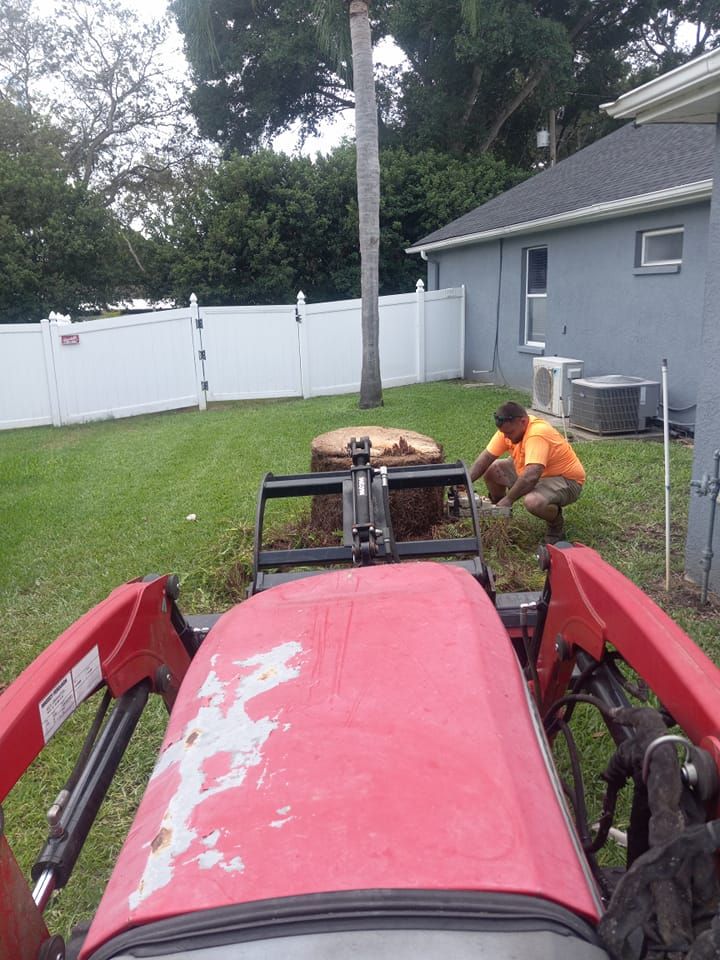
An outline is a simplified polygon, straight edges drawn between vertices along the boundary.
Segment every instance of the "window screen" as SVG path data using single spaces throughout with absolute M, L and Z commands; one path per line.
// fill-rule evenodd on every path
M 682 262 L 684 228 L 673 228 L 668 230 L 647 231 L 642 234 L 642 247 L 641 266 L 647 266 L 669 264 L 678 264 Z
M 522 342 L 526 345 L 541 345 L 545 344 L 547 300 L 547 275 L 548 253 L 546 246 L 526 249 L 525 274 L 525 303 Z

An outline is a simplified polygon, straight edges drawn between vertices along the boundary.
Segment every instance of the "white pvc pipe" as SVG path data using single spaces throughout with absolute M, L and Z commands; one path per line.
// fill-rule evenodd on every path
M 662 359 L 662 389 L 663 423 L 664 459 L 665 481 L 665 546 L 666 560 L 665 587 L 666 591 L 670 591 L 670 473 L 669 450 L 669 419 L 668 396 L 668 372 L 667 359 Z

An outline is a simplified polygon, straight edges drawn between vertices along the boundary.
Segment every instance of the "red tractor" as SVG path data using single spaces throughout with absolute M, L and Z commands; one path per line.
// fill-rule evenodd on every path
M 345 472 L 264 478 L 258 503 L 254 578 L 249 599 L 219 616 L 186 619 L 178 609 L 176 578 L 155 575 L 123 585 L 63 633 L 1 696 L 2 800 L 67 717 L 91 695 L 99 699 L 97 716 L 68 782 L 49 811 L 49 834 L 27 884 L 4 837 L 0 835 L 0 956 L 9 960 L 127 960 L 138 957 L 207 960 L 295 958 L 563 958 L 717 957 L 720 953 L 717 808 L 720 755 L 720 671 L 650 599 L 587 547 L 565 543 L 543 551 L 544 590 L 498 596 L 483 557 L 476 505 L 470 500 L 469 535 L 457 539 L 395 542 L 388 493 L 411 487 L 472 488 L 464 464 L 374 469 L 367 440 L 352 443 L 353 466 Z M 47 929 L 42 912 L 53 891 L 64 887 L 144 706 L 154 692 L 171 710 L 165 738 L 139 809 L 91 925 L 67 945 Z M 262 547 L 265 504 L 274 497 L 337 494 L 345 503 L 342 545 L 281 551 Z M 593 705 L 608 731 L 604 805 L 596 824 L 590 821 L 584 798 L 583 757 L 571 730 L 579 703 Z M 602 850 L 613 827 L 616 798 L 627 783 L 632 797 L 627 838 L 627 870 L 602 866 Z M 557 742 L 566 744 L 563 771 L 552 757 Z

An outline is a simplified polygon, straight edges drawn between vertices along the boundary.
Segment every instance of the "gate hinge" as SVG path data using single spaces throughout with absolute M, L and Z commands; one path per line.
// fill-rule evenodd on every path
M 206 392 L 207 392 L 209 388 L 209 384 L 207 380 L 203 380 L 202 382 L 201 380 L 201 389 Z
M 202 349 L 198 351 L 198 355 L 199 359 L 203 361 L 206 360 L 206 349 Z
M 196 328 L 199 329 L 203 329 L 203 325 L 204 326 L 202 317 L 198 316 L 195 321 L 196 323 Z

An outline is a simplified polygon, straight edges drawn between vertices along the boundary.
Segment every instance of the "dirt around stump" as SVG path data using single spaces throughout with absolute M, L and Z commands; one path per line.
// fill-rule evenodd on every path
M 323 472 L 349 469 L 352 463 L 347 448 L 352 438 L 369 437 L 371 442 L 371 463 L 372 467 L 417 465 L 443 462 L 443 447 L 431 438 L 409 430 L 376 426 L 351 426 L 326 433 L 315 438 L 311 447 L 311 472 Z M 443 490 L 439 487 L 391 492 L 390 503 L 394 532 L 397 541 L 431 538 L 433 526 L 443 519 Z M 342 529 L 342 507 L 340 495 L 313 497 L 311 512 L 311 528 L 326 536 Z

